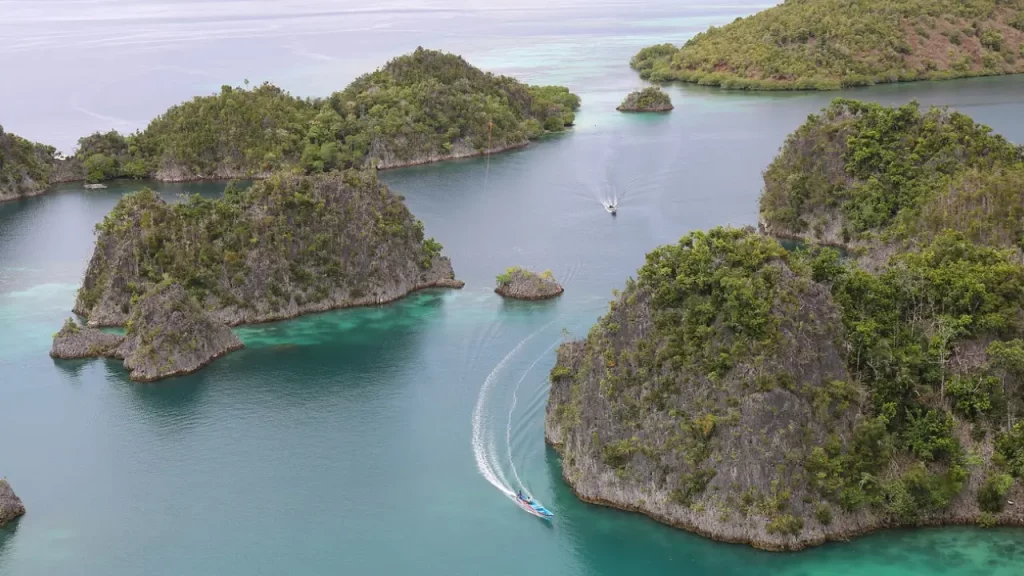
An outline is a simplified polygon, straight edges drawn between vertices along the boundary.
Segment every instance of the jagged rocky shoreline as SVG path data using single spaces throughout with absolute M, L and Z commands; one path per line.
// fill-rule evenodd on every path
M 585 501 L 643 513 L 659 521 L 716 539 L 772 550 L 796 550 L 885 528 L 955 524 L 1024 526 L 1024 395 L 1024 253 L 1019 243 L 1024 227 L 1014 215 L 1024 203 L 1020 149 L 959 113 L 838 100 L 791 135 L 766 174 L 761 205 L 762 230 L 805 241 L 800 250 L 787 250 L 773 237 L 753 230 L 720 228 L 688 234 L 677 244 L 656 248 L 584 339 L 564 343 L 557 354 L 545 420 L 545 438 L 561 454 L 564 481 Z

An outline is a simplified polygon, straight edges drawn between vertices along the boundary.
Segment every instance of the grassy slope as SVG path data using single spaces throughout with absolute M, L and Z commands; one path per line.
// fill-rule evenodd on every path
M 634 57 L 631 64 L 642 77 L 654 81 L 678 80 L 735 89 L 774 90 L 805 89 L 827 90 L 889 82 L 954 78 L 1024 72 L 1024 0 L 788 0 L 780 5 L 720 27 L 714 27 L 694 37 L 678 49 L 668 44 L 646 48 Z

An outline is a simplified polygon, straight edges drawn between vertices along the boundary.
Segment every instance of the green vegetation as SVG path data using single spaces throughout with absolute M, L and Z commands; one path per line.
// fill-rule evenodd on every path
M 442 246 L 424 235 L 423 226 L 411 215 L 402 201 L 376 180 L 375 174 L 347 171 L 309 177 L 278 173 L 245 189 L 230 185 L 222 199 L 208 199 L 194 195 L 170 205 L 149 189 L 125 196 L 98 227 L 97 255 L 90 264 L 75 309 L 88 317 L 98 313 L 105 323 L 123 324 L 134 302 L 151 287 L 161 282 L 176 282 L 210 311 L 232 311 L 231 322 L 284 314 L 290 307 L 357 300 L 399 280 L 414 288 L 436 262 Z M 120 257 L 133 264 L 129 269 L 120 269 Z
M 736 229 L 715 228 L 709 232 L 693 232 L 681 239 L 678 244 L 659 247 L 647 255 L 646 262 L 638 271 L 638 287 L 650 294 L 655 327 L 664 343 L 658 355 L 678 368 L 700 367 L 717 375 L 723 374 L 733 366 L 736 359 L 771 348 L 778 336 L 779 318 L 770 311 L 779 294 L 781 274 L 774 262 L 789 260 L 789 254 L 771 239 Z M 713 337 L 721 326 L 725 326 L 733 337 L 724 340 Z
M 667 111 L 673 108 L 670 97 L 658 87 L 648 87 L 641 90 L 630 93 L 616 109 L 622 111 Z
M 987 478 L 980 489 L 978 496 L 978 502 L 981 509 L 990 513 L 998 513 L 1004 509 L 1006 502 L 1006 496 L 1013 483 L 1013 478 L 1007 474 L 999 473 L 995 473 Z
M 1002 246 L 1024 246 L 1024 203 L 1020 194 L 1024 184 L 1024 156 L 1021 149 L 960 113 L 933 108 L 923 113 L 915 102 L 896 108 L 838 98 L 820 114 L 810 116 L 805 124 L 788 137 L 781 153 L 765 172 L 765 191 L 760 202 L 762 221 L 773 234 L 840 243 L 872 240 L 929 239 L 947 229 L 959 230 L 973 241 Z
M 1023 0 L 867 0 L 853 3 L 845 0 L 789 0 L 777 6 L 720 27 L 713 27 L 691 38 L 678 50 L 669 43 L 645 48 L 632 58 L 631 65 L 646 79 L 657 82 L 676 80 L 733 89 L 770 90 L 829 90 L 880 83 L 952 78 L 1024 72 L 1024 63 L 1017 54 L 1024 36 L 1022 22 Z
M 955 500 L 981 525 L 995 525 L 1017 478 L 1024 477 L 1024 183 L 1022 150 L 963 115 L 940 110 L 920 111 L 915 103 L 894 109 L 840 99 L 792 134 L 766 174 L 761 218 L 769 232 L 809 240 L 793 251 L 752 230 L 717 229 L 687 234 L 677 244 L 656 248 L 583 341 L 562 345 L 552 377 L 548 432 L 555 435 L 570 477 L 593 495 L 624 494 L 640 483 L 663 501 L 691 512 L 668 512 L 675 523 L 702 525 L 692 514 L 709 510 L 723 520 L 722 537 L 736 538 L 727 522 L 745 517 L 741 532 L 749 535 L 750 515 L 760 516 L 764 532 L 754 538 L 758 546 L 802 547 L 806 522 L 812 520 L 838 537 L 872 526 L 910 525 L 943 520 Z M 588 466 L 614 463 L 618 485 L 584 476 Z M 843 253 L 815 240 L 851 245 Z M 744 470 L 725 481 L 722 470 Z M 580 435 L 581 421 L 593 432 Z
M 76 156 L 83 164 L 90 180 L 150 176 L 165 180 L 264 176 L 277 169 L 299 167 L 308 173 L 350 168 L 387 167 L 434 161 L 520 146 L 544 133 L 561 131 L 572 125 L 580 99 L 562 86 L 528 86 L 512 78 L 484 73 L 458 56 L 420 48 L 411 54 L 395 58 L 375 72 L 361 76 L 343 90 L 323 99 L 300 99 L 266 82 L 254 88 L 223 86 L 218 94 L 198 98 L 170 108 L 141 132 L 124 138 L 114 132 L 83 138 Z
M 541 273 L 536 273 L 517 266 L 509 268 L 504 272 L 496 276 L 496 292 L 506 297 L 533 300 L 549 298 L 559 295 L 563 290 L 561 286 L 555 279 L 553 274 L 549 269 Z
M 56 150 L 52 147 L 34 143 L 11 133 L 6 133 L 0 126 L 0 201 L 38 193 L 47 187 L 56 157 Z

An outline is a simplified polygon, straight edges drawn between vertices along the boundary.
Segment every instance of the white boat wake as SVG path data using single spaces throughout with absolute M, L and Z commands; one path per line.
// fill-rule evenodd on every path
M 523 373 L 513 389 L 512 400 L 511 406 L 508 415 L 506 431 L 506 446 L 508 458 L 512 473 L 519 488 L 526 490 L 526 487 L 519 476 L 512 456 L 511 436 L 512 424 L 512 416 L 517 404 L 517 397 L 520 386 L 527 376 L 538 363 L 562 341 L 560 337 L 540 355 L 533 362 Z
M 553 323 L 552 320 L 519 342 L 492 370 L 483 383 L 472 416 L 472 444 L 477 467 L 479 472 L 487 481 L 507 495 L 513 498 L 515 494 L 504 475 L 497 457 L 497 450 L 493 434 L 488 435 L 485 430 L 485 411 L 487 399 L 496 379 L 505 367 L 510 359 L 517 354 L 526 343 Z

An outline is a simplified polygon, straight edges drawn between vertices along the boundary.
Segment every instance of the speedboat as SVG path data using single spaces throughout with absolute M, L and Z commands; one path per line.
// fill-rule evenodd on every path
M 512 497 L 520 508 L 531 514 L 540 518 L 549 520 L 553 518 L 553 513 L 542 506 L 530 497 L 525 495 L 521 498 L 517 495 L 513 495 Z
M 606 211 L 613 215 L 615 215 L 617 211 L 617 205 L 614 203 L 606 203 L 605 205 Z

